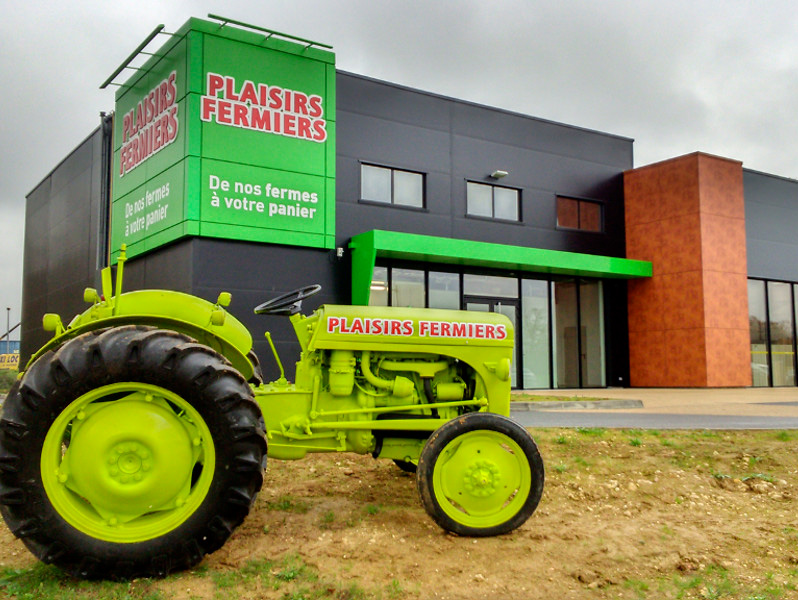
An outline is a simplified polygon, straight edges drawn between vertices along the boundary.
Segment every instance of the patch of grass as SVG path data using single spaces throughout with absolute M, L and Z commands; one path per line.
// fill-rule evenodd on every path
M 769 474 L 765 473 L 754 473 L 742 477 L 741 480 L 746 481 L 754 479 L 757 479 L 772 483 L 774 481 L 774 477 Z
M 393 579 L 386 587 L 387 594 L 388 598 L 395 599 L 403 598 L 405 594 L 400 582 L 396 579 Z
M 242 574 L 238 571 L 214 571 L 210 573 L 211 579 L 218 590 L 225 590 L 233 588 L 240 584 L 243 580 Z
M 580 427 L 575 430 L 580 434 L 585 436 L 598 437 L 602 437 L 606 434 L 607 430 L 605 428 L 587 427 Z
M 668 580 L 660 581 L 657 597 L 664 597 L 681 599 L 694 598 L 701 598 L 707 600 L 720 600 L 724 598 L 738 598 L 742 600 L 776 600 L 780 598 L 793 598 L 795 585 L 790 582 L 777 582 L 772 573 L 767 573 L 761 580 L 755 579 L 752 586 L 750 577 L 739 577 L 729 570 L 718 565 L 710 565 L 691 575 L 674 575 Z M 629 587 L 637 591 L 643 588 Z M 639 598 L 645 598 L 645 595 L 638 595 Z
M 638 447 L 642 445 L 642 441 L 638 438 L 631 438 L 629 442 L 631 446 Z
M 252 587 L 255 581 L 260 581 L 268 585 L 271 579 L 271 572 L 274 566 L 273 561 L 254 559 L 249 561 L 237 570 L 215 571 L 209 570 L 210 579 L 215 585 L 215 598 L 221 600 L 228 598 L 232 600 L 239 597 L 239 589 L 243 587 Z
M 561 463 L 556 465 L 552 468 L 557 472 L 560 473 L 565 473 L 568 469 L 568 465 L 564 464 L 565 463 Z
M 273 561 L 258 559 L 254 559 L 249 561 L 239 570 L 245 579 L 268 577 L 274 565 Z
M 569 438 L 564 435 L 560 435 L 555 439 L 555 443 L 559 444 L 560 445 L 566 445 L 570 443 L 570 442 Z
M 288 512 L 300 514 L 304 514 L 308 512 L 311 506 L 305 501 L 296 499 L 289 495 L 278 498 L 275 502 L 266 502 L 266 510 L 271 510 Z
M 795 440 L 795 434 L 787 431 L 781 431 L 777 433 L 776 432 L 775 437 L 778 441 L 782 441 L 787 442 Z
M 258 590 L 272 590 L 278 594 L 270 597 L 278 597 L 284 600 L 364 600 L 372 598 L 403 598 L 403 588 L 396 579 L 382 589 L 371 592 L 366 591 L 356 583 L 341 583 L 320 578 L 318 571 L 305 563 L 299 554 L 288 554 L 278 562 L 253 560 L 237 570 L 217 571 L 211 573 L 212 580 L 216 586 L 213 597 L 219 600 L 236 599 L 244 597 L 265 597 Z M 117 600 L 139 600 L 137 596 Z M 160 600 L 160 597 L 147 600 Z
M 334 595 L 328 597 L 333 598 L 337 600 L 364 600 L 368 597 L 365 591 L 356 583 L 352 583 L 347 586 L 338 588 L 339 589 L 334 590 Z
M 16 380 L 18 374 L 18 370 L 2 369 L 0 371 L 0 394 L 7 394 L 13 384 Z
M 662 581 L 659 587 L 659 592 L 678 599 L 687 598 L 699 598 L 709 600 L 719 600 L 725 598 L 737 598 L 738 586 L 735 576 L 730 571 L 718 565 L 710 565 L 698 572 L 690 575 L 675 575 L 668 582 Z
M 649 589 L 648 583 L 644 581 L 635 579 L 628 579 L 623 583 L 624 588 L 632 590 L 633 592 L 637 594 L 637 598 L 642 600 L 642 599 L 646 598 L 646 593 Z
M 333 511 L 326 511 L 322 516 L 320 520 L 320 526 L 322 529 L 326 529 L 330 527 L 335 521 L 335 515 Z
M 205 577 L 209 575 L 209 569 L 207 565 L 203 562 L 188 571 L 192 575 L 199 577 Z
M 0 569 L 0 597 L 22 600 L 43 600 L 47 599 L 68 600 L 163 600 L 164 597 L 160 591 L 153 589 L 153 581 L 149 579 L 137 579 L 129 582 L 85 581 L 73 579 L 56 567 L 39 563 L 28 569 Z
M 367 505 L 365 509 L 366 514 L 370 516 L 373 516 L 377 514 L 381 511 L 381 506 L 377 505 Z
M 298 579 L 305 571 L 305 566 L 299 557 L 289 557 L 284 563 L 284 565 L 282 569 L 274 573 L 274 577 L 280 581 L 289 582 Z

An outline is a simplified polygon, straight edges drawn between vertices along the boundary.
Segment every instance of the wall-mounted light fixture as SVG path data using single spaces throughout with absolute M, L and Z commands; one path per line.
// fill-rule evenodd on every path
M 490 175 L 491 178 L 495 179 L 499 179 L 504 177 L 508 175 L 508 172 L 503 170 L 494 170 Z

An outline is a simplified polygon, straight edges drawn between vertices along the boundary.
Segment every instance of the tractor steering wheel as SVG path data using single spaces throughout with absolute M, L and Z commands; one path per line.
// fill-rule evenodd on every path
M 314 284 L 305 287 L 299 288 L 276 297 L 257 306 L 254 310 L 254 314 L 281 315 L 285 315 L 290 316 L 297 313 L 301 310 L 301 301 L 321 291 L 322 286 L 318 284 Z

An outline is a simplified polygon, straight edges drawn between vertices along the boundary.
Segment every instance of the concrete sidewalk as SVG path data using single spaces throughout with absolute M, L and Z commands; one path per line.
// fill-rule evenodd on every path
M 596 399 L 601 401 L 588 403 L 578 401 L 570 407 L 568 402 L 559 402 L 554 405 L 542 406 L 535 402 L 516 401 L 512 403 L 513 410 L 553 410 L 614 412 L 619 411 L 642 414 L 668 414 L 779 417 L 798 417 L 798 387 L 783 388 L 723 388 L 717 389 L 695 388 L 626 388 L 542 390 L 515 392 L 514 397 L 521 394 L 552 397 Z

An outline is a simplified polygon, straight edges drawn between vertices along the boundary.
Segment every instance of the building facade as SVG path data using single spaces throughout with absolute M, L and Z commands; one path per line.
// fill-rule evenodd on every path
M 503 312 L 514 323 L 516 336 L 514 387 L 700 386 L 795 385 L 795 251 L 785 219 L 798 217 L 798 182 L 744 170 L 739 162 L 699 153 L 635 169 L 632 140 L 445 97 L 335 70 L 333 54 L 325 47 L 192 19 L 117 94 L 116 110 L 28 196 L 23 294 L 22 360 L 44 341 L 38 320 L 43 312 L 79 312 L 83 286 L 96 285 L 97 272 L 126 244 L 132 257 L 126 265 L 126 289 L 169 288 L 215 300 L 220 290 L 233 292 L 231 311 L 251 329 L 267 376 L 278 374 L 260 332 L 269 329 L 287 366 L 298 353 L 287 321 L 254 317 L 251 308 L 272 296 L 316 282 L 324 286 L 319 302 L 434 307 Z M 261 70 L 241 71 L 242 56 Z

